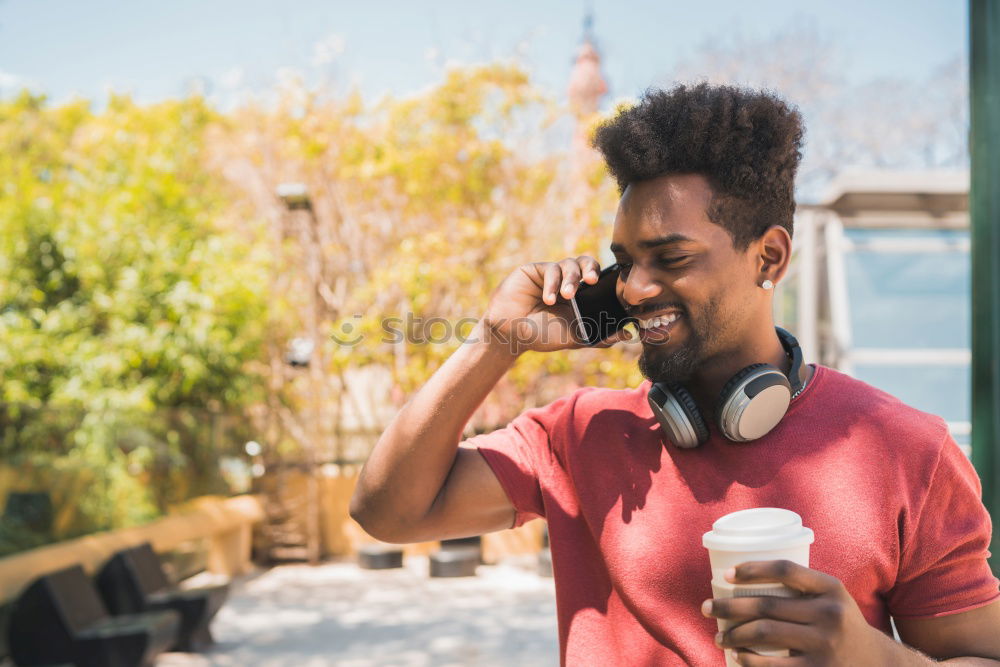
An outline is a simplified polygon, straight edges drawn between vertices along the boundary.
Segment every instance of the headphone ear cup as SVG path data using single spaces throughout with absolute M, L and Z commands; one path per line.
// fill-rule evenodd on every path
M 721 393 L 716 412 L 719 429 L 726 438 L 735 442 L 745 442 L 758 439 L 774 428 L 784 416 L 790 402 L 792 393 L 788 379 L 778 368 L 766 363 L 757 363 L 744 368 L 727 382 Z
M 756 363 L 744 368 L 731 378 L 722 388 L 719 399 L 716 406 L 717 410 L 717 414 L 721 414 L 724 405 L 729 398 L 733 390 L 749 375 L 758 369 L 767 367 L 774 368 L 770 364 L 764 363 Z
M 651 386 L 647 398 L 652 410 L 668 439 L 680 448 L 694 448 L 705 442 L 709 436 L 709 429 L 693 398 L 687 390 L 675 383 L 659 382 Z

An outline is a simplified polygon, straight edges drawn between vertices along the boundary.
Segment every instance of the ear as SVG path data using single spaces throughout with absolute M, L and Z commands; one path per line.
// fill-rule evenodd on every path
M 755 246 L 757 255 L 755 259 L 759 273 L 759 282 L 769 278 L 776 286 L 783 277 L 787 271 L 791 256 L 791 238 L 788 232 L 783 226 L 773 225 L 758 239 Z

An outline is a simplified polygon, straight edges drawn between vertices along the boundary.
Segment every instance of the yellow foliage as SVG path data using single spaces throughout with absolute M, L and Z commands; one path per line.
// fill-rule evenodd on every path
M 256 241 L 271 249 L 272 273 L 270 327 L 274 352 L 281 355 L 289 338 L 303 335 L 317 315 L 325 343 L 317 354 L 330 381 L 354 367 L 376 363 L 390 368 L 403 398 L 420 387 L 452 352 L 485 307 L 496 285 L 521 263 L 561 259 L 569 251 L 595 255 L 610 236 L 610 216 L 617 201 L 614 187 L 600 163 L 588 167 L 583 183 L 572 183 L 566 154 L 528 149 L 557 118 L 555 102 L 539 92 L 522 69 L 505 63 L 450 69 L 439 86 L 412 96 L 366 102 L 355 89 L 339 99 L 322 91 L 292 90 L 285 101 L 272 108 L 251 105 L 226 117 L 212 147 L 221 170 L 233 173 L 233 209 L 251 211 L 269 224 Z M 545 401 L 571 386 L 595 383 L 621 387 L 637 381 L 633 351 L 614 349 L 524 356 L 495 393 L 492 413 L 514 417 L 524 404 L 510 404 L 509 388 Z M 276 185 L 289 180 L 307 185 L 313 212 L 283 212 L 272 195 Z M 566 208 L 571 190 L 583 187 L 590 193 L 584 210 Z M 307 404 L 305 394 L 285 399 L 294 407 Z M 587 120 L 591 132 L 600 119 Z

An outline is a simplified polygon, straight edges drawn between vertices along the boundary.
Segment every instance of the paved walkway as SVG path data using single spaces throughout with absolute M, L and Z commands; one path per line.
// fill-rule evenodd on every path
M 480 566 L 477 577 L 430 579 L 427 557 L 411 557 L 402 570 L 364 571 L 352 563 L 328 563 L 318 566 L 284 565 L 235 581 L 230 597 L 211 627 L 218 643 L 213 650 L 200 654 L 167 653 L 157 663 L 157 667 L 317 667 L 329 665 L 348 667 L 420 667 L 424 666 L 549 667 L 559 664 L 553 581 L 533 572 L 534 559 L 493 566 Z

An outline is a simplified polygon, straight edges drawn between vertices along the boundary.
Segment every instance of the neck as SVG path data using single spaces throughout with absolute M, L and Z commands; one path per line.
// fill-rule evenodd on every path
M 721 392 L 726 383 L 737 373 L 744 368 L 755 363 L 768 363 L 779 369 L 787 376 L 790 372 L 792 362 L 780 340 L 772 323 L 768 324 L 752 334 L 749 339 L 745 338 L 739 349 L 729 354 L 720 355 L 706 362 L 694 375 L 686 385 L 703 415 L 714 423 L 716 419 L 715 409 Z M 809 375 L 810 368 L 803 362 L 799 370 L 800 385 L 804 385 Z

